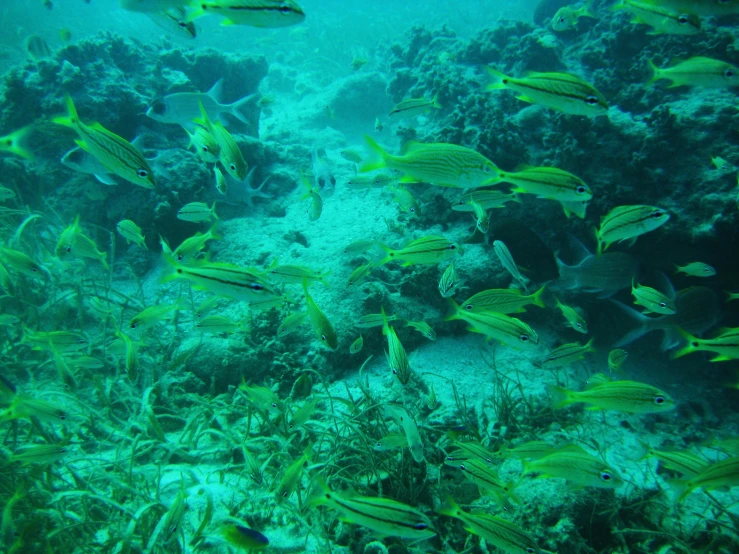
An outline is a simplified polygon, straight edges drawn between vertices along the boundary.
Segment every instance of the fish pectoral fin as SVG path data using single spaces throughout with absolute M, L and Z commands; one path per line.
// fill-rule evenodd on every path
M 733 359 L 725 355 L 720 355 L 718 356 L 713 358 L 709 361 L 711 362 L 728 361 L 729 361 Z
M 534 103 L 534 100 L 524 95 L 519 95 L 515 97 L 519 100 L 530 103 Z

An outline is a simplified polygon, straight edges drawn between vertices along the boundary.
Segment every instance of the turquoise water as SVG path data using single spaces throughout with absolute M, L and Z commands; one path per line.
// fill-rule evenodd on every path
M 0 430 L 0 552 L 479 552 L 642 553 L 737 552 L 739 463 L 737 400 L 738 180 L 736 35 L 739 2 L 672 0 L 579 3 L 559 2 L 309 2 L 114 0 L 10 0 L 0 8 Z

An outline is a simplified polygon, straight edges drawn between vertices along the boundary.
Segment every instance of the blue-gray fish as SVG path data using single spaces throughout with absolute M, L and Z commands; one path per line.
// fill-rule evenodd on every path
M 26 39 L 25 44 L 26 50 L 33 61 L 38 61 L 52 56 L 53 52 L 44 39 L 37 35 L 31 35 Z

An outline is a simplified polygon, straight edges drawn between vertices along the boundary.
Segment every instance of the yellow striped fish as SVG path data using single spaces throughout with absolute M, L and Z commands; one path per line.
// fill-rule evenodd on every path
M 713 490 L 724 487 L 730 488 L 735 486 L 739 486 L 739 456 L 733 456 L 709 465 L 688 481 L 674 480 L 669 482 L 674 488 L 678 502 L 682 500 L 697 488 L 701 488 L 705 491 Z
M 68 117 L 58 117 L 53 119 L 54 123 L 72 128 L 76 131 L 80 138 L 75 141 L 79 147 L 89 153 L 111 172 L 136 185 L 146 188 L 153 189 L 155 185 L 154 174 L 141 152 L 128 141 L 106 129 L 97 122 L 88 125 L 81 123 L 71 96 L 67 95 L 66 100 Z
M 225 18 L 220 24 L 225 26 L 242 25 L 263 28 L 275 28 L 295 25 L 301 23 L 305 18 L 305 14 L 301 7 L 293 0 L 202 0 L 195 2 L 196 6 L 188 16 L 187 20 L 192 21 L 196 18 L 210 14 L 220 15 Z
M 595 385 L 580 392 L 553 385 L 547 386 L 552 397 L 552 408 L 558 409 L 574 403 L 588 403 L 588 410 L 613 410 L 628 413 L 643 414 L 670 411 L 676 407 L 675 402 L 666 392 L 647 384 L 633 381 L 608 381 L 602 382 L 597 380 Z
M 654 230 L 665 224 L 670 218 L 670 214 L 661 208 L 643 205 L 618 206 L 603 217 L 596 233 L 598 244 L 598 255 L 606 250 L 612 243 L 628 240 L 632 245 L 640 235 Z
M 220 148 L 219 155 L 219 160 L 229 174 L 235 179 L 242 182 L 246 177 L 248 172 L 248 166 L 238 145 L 230 134 L 220 122 L 211 122 L 203 106 L 202 101 L 198 101 L 201 117 L 202 118 L 195 121 L 198 125 L 203 125 L 208 132 L 218 144 Z
M 522 350 L 535 350 L 539 343 L 539 338 L 536 332 L 524 322 L 504 314 L 492 312 L 472 313 L 465 310 L 450 299 L 454 311 L 445 321 L 462 320 L 469 324 L 468 330 L 483 334 L 487 337 Z
M 308 316 L 312 324 L 316 334 L 322 344 L 331 350 L 335 350 L 338 346 L 338 339 L 334 328 L 330 321 L 318 306 L 310 295 L 308 289 L 308 281 L 304 277 L 303 282 L 303 288 L 306 301 L 306 307 Z
M 418 182 L 441 186 L 461 188 L 474 188 L 488 185 L 491 179 L 495 176 L 497 169 L 495 164 L 474 150 L 459 145 L 444 143 L 423 143 L 411 142 L 405 146 L 403 155 L 395 156 L 386 152 L 370 136 L 364 136 L 370 148 L 379 156 L 379 161 L 364 164 L 359 170 L 366 172 L 384 168 L 394 169 L 404 174 L 401 182 L 414 183 Z
M 739 359 L 739 328 L 723 328 L 718 336 L 708 339 L 702 339 L 691 335 L 686 332 L 681 333 L 688 340 L 687 344 L 673 355 L 673 358 L 677 358 L 693 352 L 704 351 L 716 353 L 718 355 L 711 359 L 710 362 L 723 361 L 727 361 Z
M 540 198 L 556 200 L 562 202 L 573 202 L 590 200 L 593 195 L 589 186 L 577 176 L 564 170 L 554 167 L 523 167 L 517 172 L 507 172 L 499 171 L 495 182 L 508 182 L 517 186 L 512 192 L 533 194 Z
M 691 35 L 699 33 L 701 29 L 701 22 L 699 17 L 692 13 L 686 13 L 652 0 L 621 0 L 609 8 L 614 11 L 624 9 L 632 14 L 631 24 L 644 24 L 652 27 L 653 31 L 649 32 L 650 35 L 665 34 Z
M 378 245 L 387 253 L 386 257 L 379 262 L 378 265 L 383 265 L 391 261 L 403 261 L 402 267 L 419 264 L 435 264 L 450 259 L 456 255 L 460 250 L 457 244 L 442 236 L 427 236 L 412 241 L 408 243 L 401 249 L 395 250 L 383 244 Z
M 406 352 L 393 327 L 388 325 L 388 320 L 385 314 L 384 307 L 381 310 L 383 322 L 382 325 L 382 332 L 387 338 L 388 350 L 386 353 L 386 357 L 391 370 L 401 384 L 405 385 L 409 382 L 411 374 L 411 367 Z
M 576 342 L 562 345 L 552 350 L 543 362 L 541 367 L 548 368 L 564 367 L 584 358 L 586 353 L 595 351 L 592 345 L 594 339 L 592 338 L 584 345 Z
M 496 81 L 487 86 L 487 90 L 509 89 L 518 93 L 517 99 L 527 102 L 541 104 L 548 107 L 568 114 L 588 116 L 592 117 L 606 114 L 609 108 L 604 96 L 590 84 L 574 75 L 563 73 L 547 73 L 531 72 L 520 78 L 514 78 L 506 75 L 488 66 L 488 72 Z

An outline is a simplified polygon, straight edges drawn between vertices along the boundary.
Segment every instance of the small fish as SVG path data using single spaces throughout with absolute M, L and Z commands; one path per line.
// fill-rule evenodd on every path
M 38 61 L 52 56 L 53 52 L 46 42 L 41 36 L 35 35 L 30 35 L 25 42 L 25 49 L 33 61 Z
M 620 0 L 609 8 L 614 11 L 624 9 L 632 14 L 631 24 L 646 24 L 654 29 L 647 34 L 653 35 L 664 34 L 693 35 L 699 33 L 701 29 L 701 21 L 699 17 L 690 13 L 682 13 L 652 0 Z
M 303 288 L 305 296 L 307 313 L 312 324 L 315 332 L 321 343 L 329 349 L 334 351 L 338 346 L 338 339 L 333 326 L 330 321 L 321 310 L 310 295 L 308 289 L 308 281 L 303 278 Z
M 464 301 L 461 305 L 464 310 L 475 313 L 490 312 L 496 312 L 504 314 L 521 313 L 526 311 L 525 307 L 528 305 L 534 305 L 543 308 L 547 307 L 541 298 L 544 292 L 546 285 L 544 285 L 534 293 L 530 295 L 525 295 L 518 289 L 489 289 L 476 294 Z
M 634 303 L 645 308 L 644 314 L 654 313 L 666 315 L 674 314 L 677 311 L 674 300 L 668 297 L 664 294 L 654 288 L 643 286 L 636 284 L 632 280 L 632 294 L 635 299 Z
M 452 314 L 446 318 L 446 321 L 457 320 L 462 320 L 469 324 L 468 331 L 483 334 L 487 337 L 522 350 L 534 350 L 538 348 L 539 338 L 536 332 L 524 322 L 504 314 L 492 312 L 473 313 L 465 310 L 450 299 L 450 303 L 453 309 Z
M 724 328 L 720 330 L 718 335 L 709 339 L 703 339 L 693 336 L 683 330 L 681 333 L 688 343 L 673 355 L 674 359 L 692 353 L 700 351 L 712 352 L 718 355 L 710 360 L 712 362 L 723 361 L 727 361 L 739 359 L 739 327 L 735 328 Z
M 495 547 L 506 553 L 513 554 L 538 554 L 542 552 L 534 540 L 520 527 L 504 519 L 478 512 L 472 513 L 463 511 L 449 495 L 443 506 L 438 510 L 438 514 L 456 518 L 462 521 L 466 530 L 484 539 L 486 543 Z
M 587 334 L 588 330 L 587 321 L 579 314 L 577 310 L 560 302 L 555 296 L 556 306 L 561 312 L 566 321 L 568 326 L 581 333 Z
M 14 191 L 5 187 L 0 186 L 0 202 L 15 198 L 16 195 Z
M 305 13 L 295 0 L 199 0 L 187 18 L 191 21 L 199 17 L 210 14 L 222 15 L 224 18 L 220 24 L 224 26 L 241 25 L 263 28 L 275 28 L 295 25 L 301 23 L 305 18 Z
M 274 104 L 276 100 L 275 96 L 271 95 L 262 95 L 257 102 L 257 106 L 261 108 L 268 108 Z
M 735 292 L 725 291 L 727 295 L 726 303 L 736 300 L 739 300 L 739 292 Z
M 330 271 L 316 271 L 304 266 L 292 265 L 280 265 L 278 259 L 275 259 L 267 269 L 266 274 L 275 281 L 286 284 L 301 284 L 305 278 L 309 283 L 320 282 L 327 287 L 328 283 L 324 280 Z
M 559 346 L 550 352 L 542 363 L 542 367 L 547 368 L 565 367 L 584 358 L 586 353 L 596 352 L 592 345 L 594 339 L 592 338 L 584 345 L 577 343 L 570 343 Z
M 367 58 L 363 57 L 354 56 L 350 64 L 350 66 L 353 71 L 357 71 L 363 67 L 368 61 Z
M 422 335 L 428 339 L 432 341 L 436 341 L 436 333 L 430 325 L 424 321 L 406 321 L 406 326 L 412 327 Z
M 496 209 L 504 207 L 507 202 L 521 202 L 517 193 L 507 193 L 497 190 L 470 190 L 457 199 L 451 207 L 452 210 L 463 212 L 475 212 L 474 204 L 477 204 L 485 210 Z
M 560 8 L 553 17 L 551 23 L 552 29 L 557 32 L 563 32 L 568 30 L 577 28 L 579 18 L 583 17 L 592 18 L 597 17 L 591 12 L 592 2 L 594 0 L 587 0 L 585 4 L 579 8 L 575 9 L 569 6 Z
M 602 381 L 596 380 L 594 385 L 581 392 L 573 391 L 550 384 L 548 388 L 552 398 L 552 408 L 558 409 L 574 403 L 587 403 L 590 410 L 613 410 L 628 413 L 642 414 L 653 413 L 659 413 L 671 410 L 676 407 L 675 403 L 667 393 L 650 385 L 633 381 Z
M 221 237 L 216 232 L 217 223 L 215 221 L 206 233 L 197 232 L 195 235 L 184 240 L 171 254 L 174 259 L 180 262 L 187 263 L 196 259 L 209 240 L 219 240 Z
M 709 465 L 689 480 L 674 480 L 668 483 L 673 487 L 678 502 L 680 502 L 696 489 L 700 488 L 705 491 L 709 491 L 725 487 L 730 488 L 739 485 L 739 456 L 734 456 L 715 462 Z
M 737 167 L 721 157 L 711 157 L 711 163 L 715 166 L 716 170 L 723 174 L 732 173 L 737 170 Z
M 348 161 L 355 163 L 361 163 L 363 159 L 361 154 L 357 150 L 353 149 L 344 149 L 339 152 L 341 157 Z
M 343 494 L 332 491 L 320 477 L 316 477 L 307 503 L 311 506 L 326 506 L 340 513 L 344 521 L 360 525 L 367 528 L 381 536 L 405 538 L 413 540 L 423 540 L 435 535 L 430 519 L 420 511 L 400 502 L 390 499 L 378 497 L 364 497 L 351 493 Z
M 382 132 L 382 131 L 384 128 L 384 126 L 379 117 L 376 117 L 374 127 L 376 132 Z
M 357 267 L 351 274 L 347 282 L 346 288 L 359 284 L 366 280 L 374 266 L 373 262 L 370 261 Z
M 59 352 L 71 352 L 85 349 L 89 344 L 82 334 L 66 331 L 38 331 L 34 332 L 24 327 L 23 337 L 21 342 L 31 345 L 33 350 L 41 350 L 50 351 L 55 350 Z
M 374 188 L 384 185 L 379 185 L 375 184 L 375 175 L 356 175 L 351 177 L 350 177 L 346 184 L 346 186 L 352 189 L 367 189 Z
M 225 540 L 232 545 L 248 552 L 263 549 L 269 546 L 269 540 L 266 536 L 259 532 L 244 526 L 236 524 L 229 524 L 221 526 L 221 533 Z
M 403 431 L 406 437 L 408 445 L 414 460 L 419 463 L 424 462 L 424 451 L 423 442 L 418 430 L 416 423 L 405 408 L 399 405 L 391 404 L 386 404 L 383 411 L 385 416 L 393 420 Z
M 595 234 L 598 240 L 598 254 L 602 253 L 613 243 L 628 240 L 632 245 L 639 236 L 663 226 L 670 218 L 670 213 L 660 208 L 643 205 L 632 205 L 628 206 L 620 206 L 613 209 L 601 219 L 600 226 Z
M 177 6 L 163 11 L 145 13 L 156 25 L 174 35 L 189 39 L 193 39 L 197 37 L 197 30 L 193 22 L 187 20 L 187 12 L 185 8 Z M 186 1 L 181 4 L 185 5 Z
M 278 395 L 270 389 L 266 387 L 253 386 L 247 385 L 242 376 L 242 381 L 238 387 L 239 391 L 244 394 L 248 401 L 260 409 L 272 412 L 282 412 L 284 408 L 283 404 Z
M 382 327 L 384 322 L 394 321 L 398 320 L 398 316 L 394 314 L 392 315 L 384 315 L 384 309 L 382 314 L 369 314 L 362 317 L 353 325 L 358 328 L 365 328 Z
M 496 254 L 502 265 L 511 275 L 514 279 L 520 283 L 522 287 L 526 290 L 527 286 L 530 281 L 521 274 L 510 251 L 503 241 L 497 240 L 493 243 L 494 251 Z
M 510 505 L 510 499 L 520 504 L 520 499 L 514 494 L 514 485 L 512 482 L 506 483 L 502 483 L 498 477 L 497 471 L 478 459 L 469 459 L 457 465 L 464 475 L 466 479 L 477 485 L 482 496 L 484 492 L 490 492 L 505 509 Z
M 363 338 L 361 334 L 357 339 L 354 340 L 350 346 L 349 350 L 350 354 L 356 354 L 360 352 L 362 350 L 363 346 Z
M 698 277 L 710 277 L 716 275 L 716 269 L 709 265 L 701 262 L 692 262 L 682 266 L 676 265 L 676 273 L 683 273 L 689 276 Z
M 407 183 L 423 182 L 434 185 L 461 188 L 474 188 L 488 185 L 497 172 L 495 164 L 474 150 L 459 145 L 444 143 L 422 143 L 412 142 L 407 144 L 403 155 L 395 156 L 386 152 L 369 136 L 364 137 L 370 149 L 380 159 L 362 165 L 360 171 L 367 172 L 385 168 L 394 169 L 404 174 L 400 182 Z
M 617 349 L 610 350 L 608 357 L 608 365 L 611 372 L 615 371 L 621 373 L 622 369 L 621 368 L 628 356 L 628 352 L 622 349 Z
M 479 204 L 473 201 L 472 205 L 474 213 L 476 229 L 480 231 L 482 234 L 486 234 L 488 232 L 490 224 L 490 218 L 488 214 L 484 208 Z
M 448 52 L 444 52 L 440 53 L 437 59 L 441 65 L 448 65 L 448 64 L 453 62 L 454 60 L 454 56 Z
M 536 460 L 523 462 L 523 476 L 533 473 L 538 473 L 540 478 L 562 478 L 578 486 L 604 488 L 618 488 L 624 483 L 623 479 L 616 471 L 601 460 L 593 456 L 580 447 L 574 444 L 569 444 L 554 451 Z
M 126 219 L 119 221 L 116 227 L 117 232 L 127 241 L 128 245 L 132 243 L 147 250 L 144 236 L 142 234 L 141 230 L 133 221 Z
M 458 287 L 460 287 L 462 283 L 459 279 L 452 261 L 442 274 L 438 286 L 439 292 L 443 298 L 451 298 L 456 292 Z
M 293 332 L 303 324 L 308 314 L 304 312 L 297 312 L 289 315 L 279 324 L 277 331 L 277 337 L 280 338 L 284 337 Z
M 374 248 L 378 244 L 376 240 L 372 239 L 366 239 L 362 240 L 356 241 L 350 244 L 343 249 L 344 254 L 354 255 L 361 254 Z
M 546 73 L 532 72 L 521 78 L 514 78 L 488 67 L 488 71 L 495 81 L 486 88 L 490 91 L 504 89 L 509 89 L 518 93 L 517 99 L 531 103 L 537 103 L 567 114 L 587 116 L 592 117 L 606 114 L 609 108 L 604 96 L 591 85 L 574 75 L 563 73 Z
M 646 84 L 650 85 L 662 78 L 671 82 L 668 88 L 683 86 L 721 89 L 739 85 L 739 68 L 729 63 L 705 57 L 693 57 L 686 60 L 675 63 L 666 68 L 658 68 L 652 60 L 648 60 L 651 76 Z
M 226 263 L 215 263 L 204 261 L 193 261 L 184 266 L 169 256 L 165 256 L 165 260 L 173 267 L 173 272 L 164 278 L 164 282 L 176 279 L 186 279 L 199 288 L 219 295 L 248 302 L 262 300 L 281 296 L 279 292 L 270 281 L 265 278 L 261 273 L 251 268 L 247 268 Z
M 508 182 L 516 185 L 513 193 L 520 193 L 533 194 L 540 198 L 550 199 L 562 202 L 576 202 L 589 201 L 593 195 L 589 186 L 581 179 L 571 173 L 555 167 L 524 167 L 516 172 L 507 172 L 499 171 L 492 184 L 499 182 Z
M 308 215 L 309 221 L 317 221 L 320 217 L 322 213 L 323 201 L 317 189 L 312 186 L 304 176 L 300 177 L 307 190 L 305 194 L 301 198 L 301 200 L 310 199 L 310 203 L 306 212 Z
M 706 459 L 698 455 L 688 451 L 670 450 L 658 450 L 640 440 L 639 442 L 643 452 L 639 460 L 645 459 L 649 457 L 655 458 L 659 461 L 661 466 L 671 470 L 676 471 L 687 477 L 694 477 L 703 471 L 709 464 Z
M 23 446 L 17 449 L 10 457 L 9 462 L 19 463 L 23 466 L 30 465 L 49 465 L 63 458 L 69 451 L 65 446 L 59 445 L 33 445 L 31 446 Z
M 105 366 L 104 362 L 95 357 L 87 356 L 78 356 L 73 358 L 67 358 L 66 360 L 69 365 L 74 367 L 78 369 L 93 370 L 97 369 L 101 369 Z
M 194 122 L 199 125 L 203 125 L 208 132 L 216 141 L 220 147 L 219 160 L 229 175 L 238 181 L 244 181 L 248 173 L 248 166 L 238 145 L 232 136 L 220 121 L 211 122 L 201 100 L 199 100 L 198 105 L 200 112 L 200 118 L 195 119 Z
M 184 478 L 181 478 L 179 491 L 171 505 L 164 516 L 162 528 L 166 538 L 168 538 L 178 532 L 184 515 L 187 508 L 187 501 L 188 494 L 185 487 Z
M 404 433 L 390 433 L 374 443 L 373 450 L 380 452 L 386 452 L 404 448 L 408 446 L 408 439 Z
M 441 109 L 442 107 L 438 101 L 438 93 L 430 100 L 425 98 L 407 99 L 401 102 L 394 107 L 388 115 L 392 118 L 413 117 L 425 114 L 429 112 L 433 109 Z
M 401 186 L 394 186 L 389 189 L 393 194 L 393 198 L 402 212 L 412 215 L 418 215 L 419 211 L 419 207 L 417 202 L 413 195 L 405 188 Z
M 0 262 L 7 268 L 29 277 L 39 277 L 42 273 L 47 271 L 43 266 L 37 263 L 24 253 L 4 246 L 0 246 Z
M 504 445 L 499 450 L 494 453 L 496 459 L 505 459 L 509 458 L 524 459 L 538 459 L 553 452 L 555 449 L 552 445 L 544 441 L 530 441 L 511 447 Z
M 71 128 L 77 132 L 79 138 L 76 142 L 79 147 L 88 152 L 112 173 L 136 185 L 153 190 L 155 183 L 154 174 L 146 159 L 136 147 L 121 137 L 106 129 L 98 123 L 87 124 L 81 123 L 71 96 L 67 95 L 66 99 L 67 117 L 58 117 L 51 119 L 54 123 Z
M 180 209 L 177 214 L 177 218 L 184 221 L 193 222 L 200 222 L 209 221 L 212 219 L 219 219 L 215 211 L 215 205 L 215 200 L 210 208 L 206 203 L 200 202 L 192 202 L 187 204 Z
M 210 315 L 199 320 L 195 323 L 195 327 L 198 331 L 216 335 L 224 333 L 232 334 L 240 331 L 244 331 L 248 330 L 242 322 L 236 322 L 226 317 L 217 315 Z
M 391 371 L 402 385 L 406 385 L 410 381 L 411 373 L 411 369 L 407 354 L 393 327 L 388 325 L 388 320 L 385 316 L 384 307 L 382 308 L 383 326 L 382 332 L 387 338 L 388 349 L 386 352 L 386 357 Z
M 454 441 L 455 450 L 449 453 L 444 460 L 444 464 L 448 466 L 458 468 L 460 464 L 471 460 L 475 460 L 493 466 L 496 462 L 496 455 L 478 441 Z
M 108 186 L 114 186 L 118 184 L 108 168 L 92 154 L 80 147 L 75 147 L 64 154 L 60 161 L 65 166 L 75 171 L 93 176 L 101 183 Z M 154 157 L 150 158 L 144 158 L 154 170 L 155 174 L 159 173 L 171 180 L 171 175 L 163 163 L 172 157 L 176 150 L 171 149 L 162 151 Z M 138 137 L 131 142 L 131 145 L 138 149 L 142 141 L 141 137 Z
M 19 395 L 14 398 L 9 409 L 9 419 L 30 418 L 34 417 L 44 422 L 53 423 L 66 423 L 69 419 L 69 414 L 55 403 Z
M 308 445 L 302 455 L 286 468 L 283 476 L 279 483 L 275 493 L 275 500 L 279 503 L 288 498 L 297 488 L 299 484 L 305 467 L 310 463 L 312 456 L 312 445 Z
M 426 265 L 435 264 L 449 259 L 455 256 L 458 252 L 459 248 L 457 244 L 442 236 L 426 236 L 410 242 L 400 249 L 396 250 L 382 244 L 377 243 L 386 253 L 386 257 L 381 260 L 377 265 L 383 265 L 391 261 L 403 261 L 402 267 L 420 264 Z
M 228 185 L 225 177 L 218 166 L 214 165 L 215 186 L 218 192 L 222 195 L 226 195 L 228 191 Z
M 146 116 L 158 122 L 168 124 L 179 124 L 187 130 L 195 127 L 193 120 L 202 117 L 198 104 L 202 104 L 208 116 L 212 118 L 222 120 L 222 114 L 229 114 L 246 124 L 250 123 L 245 111 L 245 106 L 253 100 L 254 95 L 249 95 L 231 104 L 221 104 L 220 99 L 222 95 L 223 79 L 219 79 L 207 93 L 194 92 L 178 92 L 157 99 L 152 102 L 146 112 Z M 197 126 L 194 133 L 197 137 L 199 132 Z M 204 127 L 200 126 L 201 130 L 208 131 Z M 191 146 L 194 142 L 191 136 Z M 219 153 L 212 153 L 217 157 Z
M 189 138 L 188 148 L 193 147 L 199 158 L 206 163 L 217 163 L 219 159 L 221 148 L 217 141 L 208 131 L 203 125 L 196 125 L 192 133 L 186 128 L 184 128 Z

